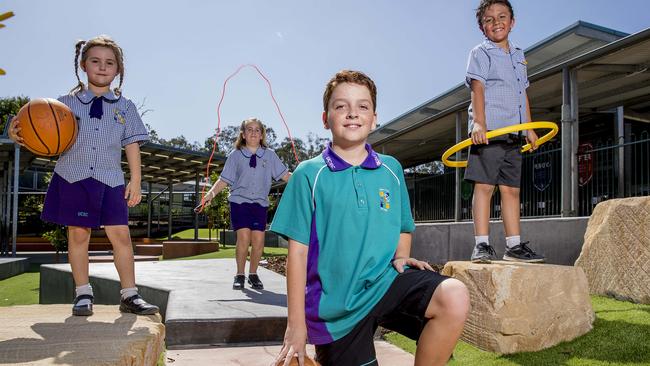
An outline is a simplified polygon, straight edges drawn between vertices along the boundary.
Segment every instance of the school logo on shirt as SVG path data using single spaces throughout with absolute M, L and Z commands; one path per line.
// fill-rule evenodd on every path
M 390 192 L 386 189 L 381 189 L 379 190 L 380 204 L 380 209 L 384 211 L 388 211 L 390 208 Z
M 121 124 L 125 124 L 125 121 L 124 112 L 119 110 L 120 109 L 116 108 L 114 110 L 114 115 L 115 113 L 114 119 L 115 121 L 120 123 Z

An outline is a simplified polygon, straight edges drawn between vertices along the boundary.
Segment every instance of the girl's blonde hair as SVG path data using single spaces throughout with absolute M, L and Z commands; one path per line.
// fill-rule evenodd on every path
M 78 84 L 71 90 L 71 94 L 84 90 L 86 86 L 81 80 L 78 72 L 80 64 L 86 62 L 88 55 L 88 51 L 92 48 L 97 46 L 106 47 L 112 50 L 115 56 L 117 62 L 119 77 L 119 84 L 114 90 L 115 94 L 120 95 L 124 77 L 124 62 L 122 49 L 118 46 L 116 42 L 106 35 L 100 35 L 87 41 L 81 40 L 76 43 L 75 48 L 76 51 L 74 63 L 75 67 L 75 72 L 78 82 Z M 81 60 L 78 59 L 81 54 Z
M 239 134 L 235 143 L 235 148 L 240 149 L 246 145 L 245 136 L 244 138 L 244 133 L 246 129 L 250 124 L 257 123 L 260 127 L 262 136 L 260 141 L 260 145 L 265 148 L 268 147 L 266 139 L 266 129 L 263 123 L 259 119 L 255 118 L 249 118 L 242 122 L 240 127 Z

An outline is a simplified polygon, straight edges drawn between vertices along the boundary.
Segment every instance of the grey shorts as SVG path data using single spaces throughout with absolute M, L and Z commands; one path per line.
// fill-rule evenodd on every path
M 468 160 L 468 165 L 464 174 L 464 179 L 474 183 L 481 183 L 495 185 L 502 185 L 519 188 L 521 180 L 521 175 L 522 155 L 520 151 L 521 145 L 519 139 L 491 140 L 488 145 L 471 145 Z

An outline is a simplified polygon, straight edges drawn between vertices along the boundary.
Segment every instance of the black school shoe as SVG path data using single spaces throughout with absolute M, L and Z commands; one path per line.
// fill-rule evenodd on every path
M 535 263 L 540 263 L 545 261 L 545 257 L 541 255 L 536 253 L 526 245 L 530 242 L 526 241 L 528 242 L 523 242 L 518 245 L 511 248 L 507 248 L 503 257 L 503 260 L 510 261 L 522 262 Z
M 488 264 L 495 260 L 496 260 L 496 253 L 493 247 L 487 243 L 482 242 L 475 245 L 471 258 L 471 263 L 483 263 Z
M 236 275 L 234 278 L 233 287 L 231 287 L 235 290 L 242 290 L 244 289 L 245 277 L 246 279 L 245 275 Z
M 248 282 L 250 286 L 254 289 L 263 289 L 264 287 L 262 282 L 257 274 L 249 274 L 248 278 Z
M 126 299 L 121 299 L 120 303 L 119 310 L 124 313 L 132 313 L 138 315 L 151 315 L 155 314 L 159 312 L 159 308 L 157 306 L 147 303 L 138 293 Z
M 93 306 L 94 296 L 87 294 L 78 295 L 74 300 L 73 304 L 72 313 L 75 316 L 89 316 L 93 314 Z M 90 304 L 84 305 L 78 305 L 79 301 L 85 299 L 90 300 Z

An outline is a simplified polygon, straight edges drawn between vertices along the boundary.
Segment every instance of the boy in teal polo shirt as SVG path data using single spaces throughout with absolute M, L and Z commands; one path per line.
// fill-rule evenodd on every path
M 270 230 L 289 238 L 289 252 L 287 261 L 288 323 L 283 347 L 278 360 L 286 356 L 285 366 L 295 354 L 302 365 L 307 339 L 316 346 L 317 360 L 323 365 L 377 365 L 372 337 L 378 325 L 398 332 L 418 341 L 415 365 L 442 365 L 447 361 L 462 330 L 469 306 L 468 291 L 460 281 L 439 275 L 425 262 L 410 258 L 411 233 L 415 228 L 411 214 L 408 194 L 401 165 L 393 157 L 377 154 L 366 142 L 368 134 L 376 127 L 376 88 L 374 82 L 361 72 L 344 70 L 336 74 L 328 83 L 324 95 L 323 124 L 332 134 L 332 142 L 321 155 L 300 164 L 286 187 Z

